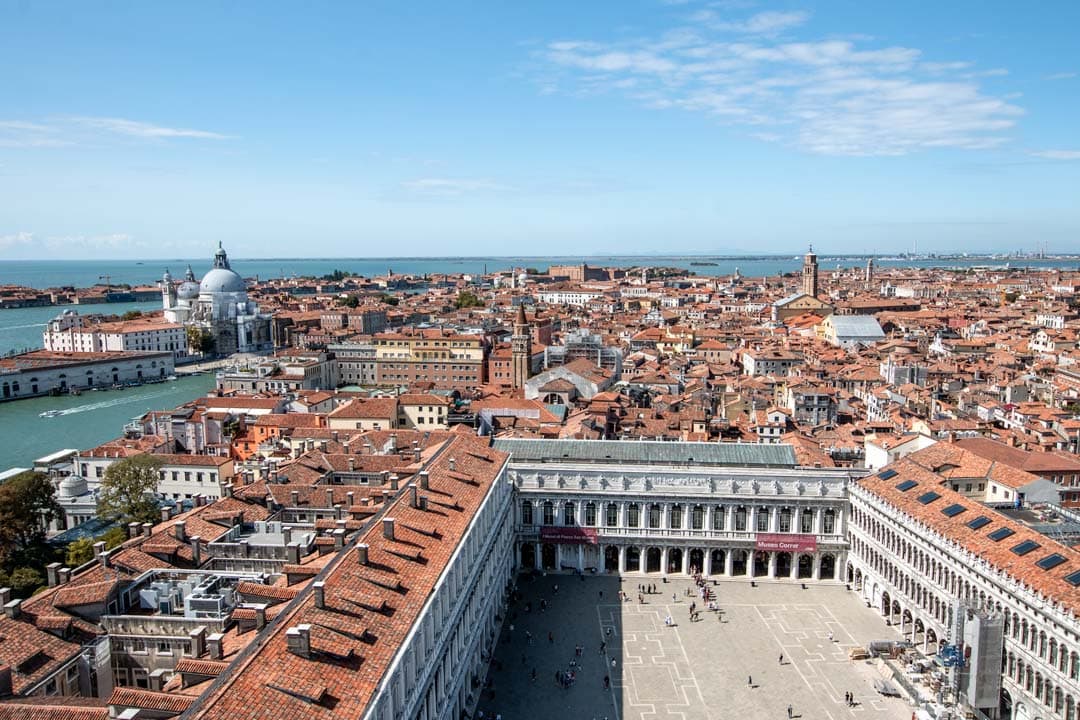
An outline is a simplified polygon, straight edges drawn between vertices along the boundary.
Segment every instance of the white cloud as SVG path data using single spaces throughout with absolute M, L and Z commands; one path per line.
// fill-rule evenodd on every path
M 1078 74 L 1077 72 L 1059 72 L 1044 76 L 1043 80 L 1055 81 L 1076 78 Z
M 773 35 L 805 24 L 810 19 L 810 14 L 802 11 L 766 11 L 758 13 L 742 21 L 735 21 L 723 20 L 714 12 L 707 9 L 696 14 L 694 18 L 713 30 L 755 35 Z
M 130 250 L 147 247 L 147 243 L 140 241 L 125 233 L 85 235 L 43 236 L 36 233 L 23 231 L 0 236 L 0 250 L 22 256 L 33 255 L 37 257 L 43 257 L 60 253 L 69 254 L 91 254 L 103 251 Z
M 228 138 L 229 136 L 214 132 L 200 130 L 162 126 L 120 118 L 98 117 L 73 117 L 71 121 L 84 126 L 112 133 L 134 137 L 158 139 L 169 138 L 190 138 L 219 140 Z
M 1074 150 L 1052 149 L 1053 150 L 1034 151 L 1030 153 L 1033 156 L 1045 159 L 1054 160 L 1063 160 L 1067 161 L 1076 160 L 1080 160 L 1080 150 Z
M 192 139 L 201 140 L 229 140 L 229 135 L 202 130 L 164 126 L 120 118 L 75 116 L 54 118 L 42 121 L 0 120 L 0 147 L 25 148 L 63 147 L 101 141 L 105 137 L 120 136 L 148 140 Z
M 656 37 L 613 43 L 576 39 L 548 43 L 541 55 L 549 70 L 541 81 L 543 87 L 573 94 L 606 92 L 623 94 L 651 109 L 679 108 L 708 114 L 725 124 L 753 128 L 751 135 L 765 141 L 784 143 L 812 152 L 837 155 L 900 155 L 938 147 L 977 149 L 1000 145 L 1024 111 L 1007 97 L 988 94 L 979 86 L 978 77 L 1005 74 L 1003 68 L 979 71 L 968 61 L 925 60 L 920 49 L 896 46 L 871 46 L 846 39 L 775 40 L 766 33 L 794 27 L 807 21 L 805 14 L 764 12 L 736 25 L 720 21 L 713 10 L 698 12 L 699 26 L 675 28 Z M 714 30 L 745 32 L 747 37 L 733 41 L 709 33 Z
M 486 179 L 436 178 L 421 178 L 402 182 L 402 188 L 409 192 L 420 195 L 437 196 L 457 196 L 479 192 L 498 191 L 510 189 L 505 186 Z

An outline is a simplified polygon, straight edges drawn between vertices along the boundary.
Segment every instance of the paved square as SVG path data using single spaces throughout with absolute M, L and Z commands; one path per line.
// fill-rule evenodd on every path
M 753 588 L 747 580 L 723 581 L 713 587 L 722 612 L 705 611 L 688 578 L 664 583 L 655 577 L 629 575 L 623 578 L 548 575 L 532 579 L 522 575 L 517 586 L 522 600 L 512 605 L 487 679 L 490 684 L 479 705 L 487 719 L 501 713 L 503 720 L 721 720 L 786 719 L 789 703 L 796 719 L 908 720 L 913 710 L 904 700 L 877 695 L 871 681 L 881 676 L 873 664 L 848 660 L 848 649 L 875 640 L 896 638 L 894 631 L 844 587 L 760 582 Z M 657 590 L 638 603 L 638 586 L 647 582 Z M 574 683 L 566 688 L 556 680 L 557 673 L 574 672 Z M 698 622 L 689 621 L 691 601 L 702 611 Z M 845 705 L 845 692 L 854 693 L 855 707 Z M 627 592 L 630 602 L 619 601 L 619 590 Z

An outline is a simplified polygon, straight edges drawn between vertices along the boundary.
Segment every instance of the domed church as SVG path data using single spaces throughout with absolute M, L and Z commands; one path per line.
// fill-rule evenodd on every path
M 220 243 L 211 267 L 200 283 L 196 282 L 192 268 L 188 267 L 184 281 L 177 286 L 167 269 L 161 282 L 165 319 L 189 327 L 198 327 L 206 330 L 214 337 L 218 353 L 227 355 L 238 352 L 258 352 L 271 350 L 270 315 L 260 313 L 256 303 L 248 299 L 245 280 L 231 268 L 225 251 Z

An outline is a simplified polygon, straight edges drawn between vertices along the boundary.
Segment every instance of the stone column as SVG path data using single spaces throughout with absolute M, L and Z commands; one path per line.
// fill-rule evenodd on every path
M 620 573 L 626 573 L 626 546 L 618 546 L 618 569 Z
M 666 502 L 661 505 L 661 514 L 660 523 L 661 529 L 670 529 L 671 504 Z
M 733 572 L 733 553 L 731 548 L 727 548 L 725 555 L 725 560 L 724 575 L 730 577 Z
M 577 562 L 577 567 L 579 571 L 584 571 L 584 546 L 578 543 Z
M 535 569 L 542 570 L 543 563 L 542 554 L 542 544 L 538 541 L 534 543 L 535 547 L 534 561 Z
M 777 552 L 770 552 L 769 554 L 767 570 L 767 578 L 775 578 L 776 574 L 777 556 Z
M 562 567 L 562 546 L 559 542 L 554 544 L 555 550 L 555 571 L 560 571 Z
M 751 533 L 756 533 L 758 507 L 755 505 L 751 505 L 748 510 L 747 525 L 747 531 Z
M 627 528 L 627 502 L 620 502 L 618 505 L 618 526 L 621 528 Z
M 669 550 L 666 546 L 661 548 L 661 574 L 666 576 L 668 573 L 668 556 Z
M 801 553 L 797 552 L 791 553 L 792 559 L 790 575 L 790 579 L 794 580 L 798 579 L 798 564 L 799 557 Z
M 684 576 L 689 574 L 689 549 L 684 548 L 682 555 L 681 572 Z
M 815 581 L 820 580 L 821 560 L 820 552 L 815 552 L 813 556 L 813 562 L 812 577 Z
M 712 549 L 706 548 L 704 552 L 702 574 L 706 577 L 712 574 Z
M 725 507 L 725 529 L 732 532 L 735 528 L 735 505 L 729 505 Z
M 815 514 L 814 532 L 816 535 L 820 535 L 823 533 L 823 529 L 824 507 L 821 508 L 817 508 L 817 512 Z

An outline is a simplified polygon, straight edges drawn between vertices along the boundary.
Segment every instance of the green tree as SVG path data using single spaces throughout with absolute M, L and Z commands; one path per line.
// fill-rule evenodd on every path
M 163 461 L 150 454 L 139 454 L 113 463 L 105 472 L 101 485 L 98 503 L 98 516 L 109 519 L 118 518 L 125 524 L 132 521 L 145 522 L 153 522 L 159 519 L 159 508 L 155 493 L 159 480 L 159 472 Z
M 94 558 L 93 545 L 95 541 L 91 538 L 80 538 L 68 544 L 65 556 L 65 564 L 69 567 L 76 568 L 90 561 Z
M 397 306 L 400 302 L 399 298 L 389 294 L 383 293 L 380 297 L 380 301 L 385 304 L 393 306 Z
M 483 306 L 483 301 L 475 294 L 469 291 L 460 291 L 454 304 L 457 309 L 460 309 Z
M 138 318 L 142 316 L 142 312 L 137 310 L 132 310 L 124 313 L 121 317 L 121 319 L 126 321 L 131 320 Z
M 116 526 L 108 530 L 97 538 L 100 541 L 104 541 L 106 550 L 110 550 L 120 545 L 128 539 L 126 531 L 123 527 Z
M 17 559 L 24 559 L 29 554 L 34 554 L 34 548 L 43 546 L 49 523 L 62 515 L 63 511 L 56 501 L 52 484 L 44 473 L 26 470 L 0 485 L 0 567 L 10 568 Z
M 355 308 L 359 306 L 360 302 L 359 297 L 355 294 L 350 294 L 345 298 L 344 303 L 348 308 Z
M 11 573 L 9 581 L 12 588 L 15 594 L 26 597 L 32 594 L 37 589 L 44 584 L 44 579 L 39 571 L 30 567 L 18 567 Z
M 193 353 L 209 354 L 213 353 L 216 347 L 216 342 L 213 336 L 208 330 L 194 326 L 188 326 L 186 330 L 189 350 Z

